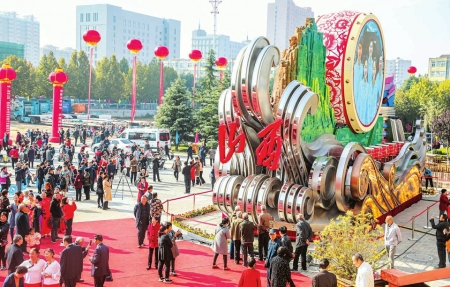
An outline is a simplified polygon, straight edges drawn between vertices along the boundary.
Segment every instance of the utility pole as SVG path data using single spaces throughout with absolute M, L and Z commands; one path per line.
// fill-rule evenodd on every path
M 216 47 L 215 42 L 216 38 L 217 22 L 217 14 L 219 14 L 218 8 L 219 4 L 223 1 L 217 0 L 211 0 L 209 1 L 213 7 L 213 11 L 210 13 L 214 14 L 214 25 L 213 42 L 213 50 L 215 53 L 216 58 L 218 55 L 218 51 L 216 51 Z

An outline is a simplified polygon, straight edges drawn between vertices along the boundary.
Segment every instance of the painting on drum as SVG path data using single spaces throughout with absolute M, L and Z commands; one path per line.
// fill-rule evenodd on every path
M 369 20 L 364 26 L 358 40 L 357 47 L 355 52 L 353 76 L 354 97 L 357 114 L 361 122 L 364 126 L 368 126 L 376 119 L 379 106 L 381 102 L 383 92 L 384 70 L 384 49 L 380 29 L 375 21 Z

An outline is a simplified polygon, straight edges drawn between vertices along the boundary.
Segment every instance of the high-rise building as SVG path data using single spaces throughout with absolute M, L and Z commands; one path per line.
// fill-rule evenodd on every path
M 310 7 L 302 7 L 296 6 L 293 0 L 275 0 L 275 3 L 268 3 L 267 18 L 267 32 L 266 34 L 271 44 L 275 45 L 281 49 L 285 49 L 289 47 L 289 38 L 295 33 L 295 28 L 303 26 L 305 23 L 307 18 L 314 18 L 314 13 Z
M 105 56 L 109 57 L 114 54 L 119 62 L 124 57 L 131 63 L 133 56 L 127 48 L 126 45 L 129 40 L 133 38 L 139 39 L 142 43 L 143 47 L 138 56 L 138 60 L 144 63 L 148 63 L 155 57 L 153 52 L 156 47 L 162 45 L 167 46 L 170 52 L 168 58 L 180 58 L 181 21 L 176 20 L 160 18 L 124 10 L 120 7 L 106 4 L 97 4 L 95 5 L 82 5 L 76 7 L 76 50 L 83 50 L 89 54 L 91 49 L 83 40 L 82 36 L 85 31 L 91 29 L 97 30 L 101 36 L 101 41 L 94 50 L 93 59 L 94 63 Z
M 25 45 L 21 44 L 6 42 L 0 42 L 0 61 L 5 59 L 9 56 L 14 55 L 12 56 L 16 56 L 21 59 L 24 59 L 24 46 Z
M 433 81 L 443 81 L 449 79 L 450 79 L 450 54 L 446 54 L 448 55 L 441 55 L 440 57 L 436 58 L 430 58 L 429 60 L 428 75 L 430 80 Z
M 13 12 L 0 12 L 0 41 L 20 44 L 24 45 L 24 58 L 35 66 L 39 65 L 40 32 L 40 23 L 32 15 L 30 16 L 19 17 L 17 13 Z
M 76 49 L 68 48 L 69 47 L 62 49 L 59 48 L 51 45 L 47 45 L 45 46 L 40 48 L 40 57 L 42 58 L 43 55 L 47 55 L 52 51 L 57 61 L 59 61 L 60 58 L 64 58 L 68 65 L 72 54 L 75 50 Z
M 242 42 L 237 42 L 231 41 L 229 36 L 223 35 L 216 35 L 215 39 L 216 57 L 224 57 L 228 59 L 235 59 L 240 50 L 247 44 L 249 43 L 248 39 Z M 210 34 L 207 34 L 205 30 L 200 29 L 200 24 L 198 29 L 192 32 L 192 49 L 196 49 L 201 51 L 204 57 L 205 57 L 210 50 L 213 49 L 213 41 L 214 35 Z
M 179 75 L 184 74 L 194 74 L 194 63 L 189 59 L 171 59 L 167 60 L 163 61 L 165 67 L 172 67 Z M 206 57 L 203 57 L 203 59 L 197 63 L 196 74 L 197 72 L 197 78 L 201 78 L 205 75 L 206 71 L 206 70 L 202 68 L 207 64 L 206 59 Z M 227 68 L 231 71 L 234 64 L 234 58 L 229 58 L 231 59 L 226 58 L 228 59 L 228 63 Z
M 386 64 L 385 71 L 386 76 L 394 75 L 394 82 L 397 87 L 400 87 L 406 79 L 408 79 L 409 75 L 407 71 L 408 71 L 408 69 L 411 65 L 411 60 L 404 60 L 398 57 L 396 59 L 392 60 L 386 60 Z

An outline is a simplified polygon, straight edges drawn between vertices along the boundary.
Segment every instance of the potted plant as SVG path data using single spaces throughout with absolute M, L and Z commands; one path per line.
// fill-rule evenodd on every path
M 382 227 L 374 223 L 373 216 L 367 213 L 362 213 L 355 215 L 349 210 L 345 215 L 341 215 L 335 220 L 331 220 L 320 234 L 319 240 L 314 241 L 315 245 L 315 251 L 313 257 L 319 260 L 325 258 L 329 259 L 330 263 L 330 271 L 337 275 L 338 279 L 338 286 L 354 286 L 354 282 L 357 274 L 357 269 L 353 264 L 352 259 L 352 255 L 357 252 L 362 254 L 366 262 L 370 263 L 374 271 L 380 269 L 386 261 L 381 258 L 384 253 L 384 241 L 383 237 L 384 233 Z

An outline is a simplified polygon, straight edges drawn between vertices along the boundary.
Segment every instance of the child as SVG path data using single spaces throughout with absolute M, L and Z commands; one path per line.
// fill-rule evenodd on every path
M 39 232 L 35 232 L 35 230 L 34 228 L 30 228 L 29 235 L 26 235 L 25 238 L 26 243 L 27 241 L 27 246 L 31 248 L 36 247 L 34 248 L 40 249 L 40 243 L 41 235 Z

